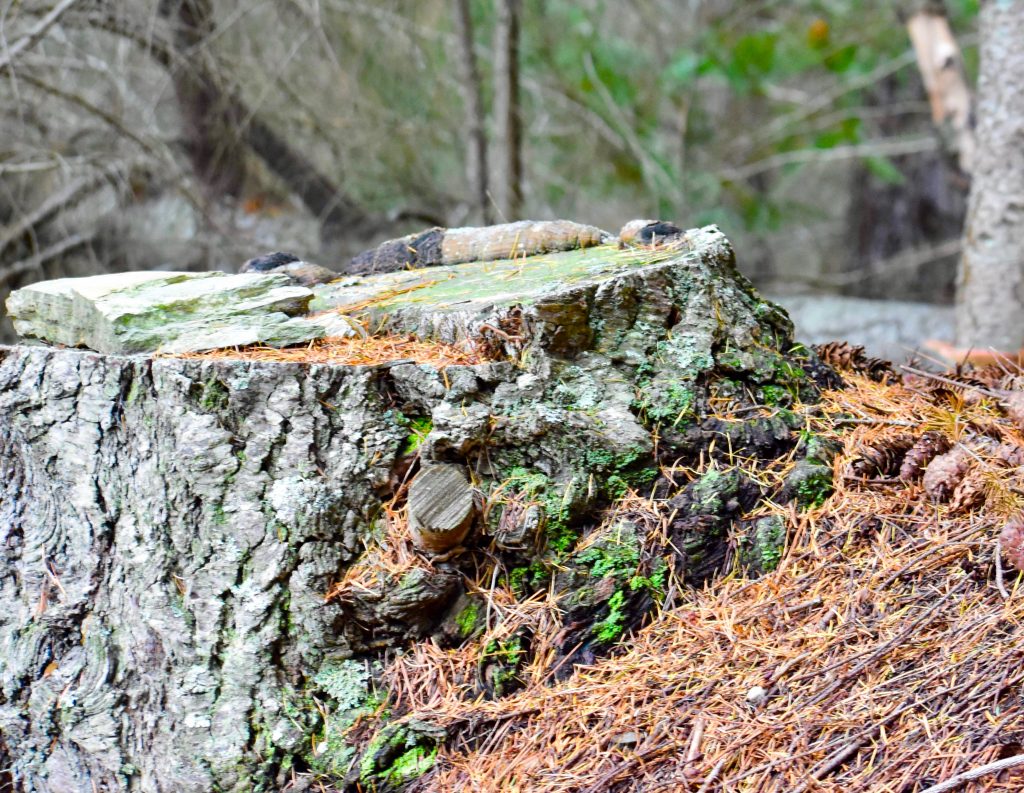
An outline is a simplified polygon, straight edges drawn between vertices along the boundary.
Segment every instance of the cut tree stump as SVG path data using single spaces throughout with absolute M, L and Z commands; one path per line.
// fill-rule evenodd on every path
M 349 278 L 314 289 L 310 309 L 339 313 L 370 328 L 470 346 L 490 359 L 473 366 L 350 366 L 110 354 L 40 345 L 0 348 L 0 762 L 19 793 L 277 791 L 295 770 L 311 769 L 338 780 L 360 765 L 342 730 L 368 703 L 368 676 L 384 653 L 434 635 L 446 623 L 473 632 L 468 612 L 452 617 L 475 558 L 551 570 L 584 563 L 590 556 L 572 551 L 596 512 L 632 487 L 647 488 L 661 464 L 792 452 L 801 420 L 783 409 L 797 393 L 814 399 L 815 358 L 795 345 L 785 312 L 761 298 L 735 269 L 732 248 L 717 228 L 689 230 L 675 245 L 623 250 L 603 245 L 539 256 Z M 735 477 L 693 486 L 678 530 L 692 559 L 716 559 L 749 485 Z M 412 552 L 375 567 L 373 547 L 393 536 L 384 520 L 414 449 L 423 467 L 410 487 L 409 512 L 422 544 L 465 542 L 468 555 L 433 565 Z M 475 515 L 467 471 L 488 500 L 480 535 L 512 538 L 474 558 L 484 541 L 466 533 Z M 766 415 L 751 407 L 730 424 L 710 415 L 711 400 L 779 404 Z M 599 586 L 587 594 L 588 620 L 607 612 L 614 587 Z M 61 321 L 51 317 L 25 330 L 63 344 Z M 601 651 L 586 625 L 573 628 L 589 653 Z M 593 579 L 579 567 L 565 579 Z M 148 318 L 159 336 L 159 311 Z

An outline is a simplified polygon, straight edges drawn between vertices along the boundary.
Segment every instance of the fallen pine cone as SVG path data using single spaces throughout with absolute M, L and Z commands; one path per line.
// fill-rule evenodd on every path
M 1000 543 L 1002 551 L 1013 567 L 1019 571 L 1024 572 L 1024 522 L 1017 518 L 1008 522 L 1003 528 L 1000 534 Z
M 986 484 L 983 472 L 975 468 L 967 473 L 953 491 L 949 503 L 950 514 L 957 514 L 969 512 L 983 505 L 986 500 Z
M 858 478 L 885 477 L 891 476 L 899 470 L 904 456 L 914 444 L 914 436 L 904 433 L 867 444 L 860 444 L 855 451 L 856 456 L 850 464 L 850 471 L 853 476 Z
M 889 362 L 878 358 L 867 356 L 862 345 L 853 345 L 848 342 L 837 341 L 814 346 L 814 350 L 822 362 L 838 370 L 845 370 L 864 375 L 876 382 L 896 381 L 898 377 Z
M 927 494 L 933 501 L 944 502 L 948 500 L 955 489 L 961 482 L 971 466 L 971 455 L 962 447 L 958 447 L 936 457 L 929 463 L 924 472 L 923 485 Z
M 1001 395 L 1000 404 L 1008 418 L 1009 418 L 1016 424 L 1018 428 L 1024 428 L 1024 391 L 1011 391 Z
M 925 468 L 936 456 L 946 453 L 950 448 L 950 442 L 943 433 L 936 431 L 929 431 L 922 434 L 908 451 L 904 457 L 899 473 L 899 477 L 907 482 L 917 480 L 923 473 Z

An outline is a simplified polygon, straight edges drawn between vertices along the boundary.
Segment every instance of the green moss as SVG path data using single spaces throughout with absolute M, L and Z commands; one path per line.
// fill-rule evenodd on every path
M 218 412 L 223 410 L 228 406 L 230 392 L 225 383 L 218 379 L 212 378 L 203 384 L 202 391 L 199 398 L 199 404 L 206 410 L 212 412 Z
M 417 417 L 409 419 L 408 423 L 409 433 L 401 452 L 404 455 L 413 453 L 418 449 L 432 430 L 432 419 L 429 417 Z
M 443 731 L 424 732 L 416 728 L 423 724 L 417 721 L 404 724 L 394 724 L 386 726 L 374 735 L 363 754 L 360 764 L 360 782 L 375 790 L 380 782 L 396 785 L 406 784 L 430 769 L 434 764 Z
M 802 509 L 815 508 L 821 506 L 834 490 L 831 470 L 820 467 L 822 469 L 804 477 L 797 483 L 795 488 L 798 506 Z
M 747 537 L 742 541 L 739 554 L 741 564 L 758 572 L 767 573 L 777 568 L 785 548 L 786 538 L 785 524 L 781 518 L 773 515 L 756 521 Z
M 387 780 L 394 785 L 401 785 L 409 782 L 419 777 L 432 768 L 436 761 L 438 746 L 428 750 L 421 746 L 415 746 L 398 757 L 391 766 L 387 774 Z
M 670 424 L 673 428 L 695 419 L 696 394 L 691 384 L 680 381 L 674 381 L 664 385 L 653 384 L 640 388 L 641 396 L 634 404 L 646 421 L 655 424 Z
M 458 628 L 459 636 L 460 640 L 465 640 L 473 634 L 476 629 L 480 617 L 479 610 L 479 603 L 475 600 L 473 600 L 455 616 L 455 622 Z
M 544 510 L 544 531 L 548 547 L 557 554 L 563 555 L 570 550 L 578 537 L 578 533 L 571 525 L 571 509 L 575 484 L 572 480 L 561 489 L 544 474 L 517 466 L 506 473 L 505 487 L 511 492 L 517 493 L 527 501 L 534 501 L 540 504 Z
M 634 528 L 626 524 L 621 524 L 607 537 L 600 540 L 584 550 L 575 557 L 582 564 L 589 567 L 590 575 L 595 578 L 603 578 L 609 575 L 618 577 L 633 576 L 640 562 L 640 543 Z
M 509 574 L 509 586 L 518 597 L 525 597 L 545 586 L 550 577 L 549 571 L 540 560 L 534 559 L 529 566 L 521 566 L 513 568 Z
M 792 395 L 789 390 L 783 387 L 769 384 L 761 387 L 761 400 L 764 405 L 771 406 L 788 405 L 792 403 Z
M 622 635 L 625 622 L 625 614 L 624 610 L 625 598 L 624 593 L 618 589 L 611 597 L 608 602 L 609 613 L 603 620 L 595 624 L 593 629 L 595 637 L 604 644 L 611 644 L 617 641 Z

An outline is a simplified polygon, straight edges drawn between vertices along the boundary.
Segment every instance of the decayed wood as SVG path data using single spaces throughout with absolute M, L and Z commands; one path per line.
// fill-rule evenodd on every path
M 473 491 L 461 465 L 441 463 L 426 465 L 417 475 L 410 486 L 408 506 L 410 527 L 415 544 L 422 550 L 440 553 L 450 550 L 460 544 L 469 532 L 475 512 Z
M 915 53 L 918 65 L 929 99 L 933 121 L 940 128 L 949 127 L 956 149 L 961 170 L 971 172 L 975 151 L 975 143 L 971 112 L 973 99 L 966 82 L 961 52 L 952 31 L 942 3 L 928 2 L 907 18 L 906 25 Z
M 467 228 L 447 229 L 441 245 L 444 264 L 450 264 L 520 257 L 565 250 L 589 247 L 600 244 L 608 238 L 607 234 L 598 228 L 563 220 L 550 221 L 523 221 L 480 228 Z

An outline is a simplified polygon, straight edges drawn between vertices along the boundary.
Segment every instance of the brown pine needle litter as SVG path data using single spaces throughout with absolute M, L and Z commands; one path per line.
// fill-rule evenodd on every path
M 429 365 L 439 369 L 454 365 L 472 365 L 488 360 L 477 350 L 467 350 L 445 343 L 419 339 L 410 335 L 379 334 L 366 337 L 328 337 L 312 341 L 305 345 L 282 348 L 255 346 L 239 348 L 224 348 L 204 352 L 183 354 L 179 357 L 210 360 L 237 359 L 266 362 L 370 366 L 401 362 L 409 362 Z
M 555 683 L 550 641 L 562 626 L 553 591 L 520 603 L 497 575 L 483 573 L 467 587 L 487 599 L 486 631 L 478 639 L 452 650 L 425 641 L 390 659 L 382 681 L 392 719 L 420 719 L 445 727 L 450 733 L 434 768 L 407 789 L 427 791 L 692 791 L 925 793 L 1024 790 L 1024 585 L 1014 569 L 997 564 L 999 528 L 1021 511 L 1024 474 L 996 450 L 1021 446 L 1020 430 L 987 399 L 968 398 L 923 380 L 890 385 L 847 374 L 850 388 L 825 394 L 824 413 L 808 414 L 808 430 L 842 440 L 845 450 L 835 462 L 836 491 L 823 505 L 803 513 L 776 507 L 789 526 L 789 543 L 778 569 L 754 581 L 734 571 L 698 590 L 670 583 L 661 609 L 614 654 Z M 866 448 L 876 449 L 901 433 L 945 432 L 951 444 L 969 449 L 981 499 L 941 502 L 927 496 L 921 481 L 905 482 L 888 473 L 857 477 L 850 468 Z M 526 625 L 534 636 L 532 658 L 520 674 L 524 688 L 502 700 L 486 700 L 478 693 L 477 666 L 487 644 L 511 636 Z M 613 509 L 646 513 L 651 521 L 664 521 L 665 503 L 633 493 Z

